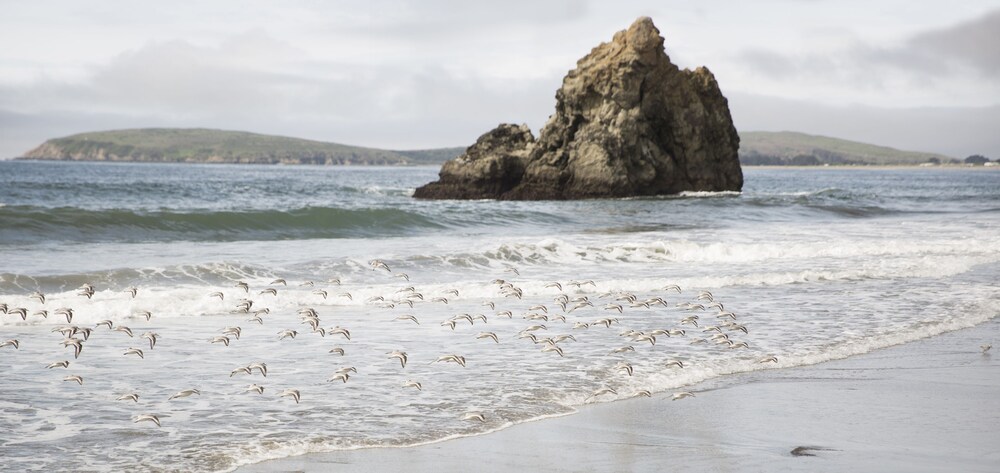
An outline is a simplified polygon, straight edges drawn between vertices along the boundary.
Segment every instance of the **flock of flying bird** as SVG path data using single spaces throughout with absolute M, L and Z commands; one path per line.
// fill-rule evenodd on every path
M 551 282 L 544 285 L 544 289 L 558 292 L 551 305 L 533 304 L 521 316 L 528 325 L 516 333 L 516 338 L 541 346 L 541 352 L 567 356 L 562 343 L 578 340 L 571 333 L 543 336 L 552 324 L 561 322 L 574 330 L 603 329 L 620 326 L 627 310 L 672 307 L 664 297 L 683 292 L 678 285 L 663 286 L 664 296 L 641 298 L 627 291 L 615 291 L 587 296 L 582 288 L 598 286 L 591 279 L 565 282 Z M 659 337 L 684 337 L 691 344 L 715 345 L 722 349 L 738 350 L 750 348 L 748 342 L 737 340 L 738 335 L 750 333 L 747 327 L 710 292 L 702 291 L 692 300 L 671 305 L 685 313 L 675 327 L 645 331 L 625 330 L 618 335 L 632 343 L 612 350 L 611 354 L 624 355 L 636 351 L 635 344 L 655 346 Z M 74 360 L 80 358 L 88 341 L 95 330 L 107 330 L 143 340 L 143 347 L 128 347 L 122 355 L 144 359 L 147 352 L 155 349 L 160 335 L 150 330 L 137 335 L 130 327 L 104 319 L 91 328 L 73 324 L 74 309 L 69 307 L 46 309 L 46 294 L 36 292 L 28 296 L 41 307 L 36 310 L 0 303 L 0 313 L 26 320 L 30 317 L 55 318 L 67 321 L 50 330 L 63 336 L 59 343 L 65 348 L 72 347 Z M 406 285 L 393 293 L 369 298 L 364 303 L 386 309 L 405 307 L 413 308 L 414 304 L 440 304 L 445 311 L 450 299 L 461 296 L 456 288 L 440 294 L 424 294 L 409 283 L 409 275 L 392 272 L 387 263 L 378 259 L 368 262 L 372 271 L 382 271 L 402 281 Z M 439 322 L 441 330 L 452 331 L 460 324 L 486 323 L 491 318 L 515 318 L 514 311 L 497 309 L 503 300 L 523 301 L 526 293 L 513 280 L 521 275 L 515 267 L 506 267 L 504 278 L 491 281 L 502 301 L 486 300 L 480 305 L 493 311 L 494 315 L 462 313 Z M 277 339 L 293 339 L 305 332 L 351 340 L 350 329 L 338 326 L 323 328 L 319 312 L 301 303 L 297 315 L 310 332 L 288 329 L 276 333 Z M 232 307 L 231 313 L 245 315 L 251 323 L 264 324 L 272 311 L 251 298 L 250 284 L 238 280 L 233 287 L 241 296 Z M 234 325 L 225 327 L 209 339 L 208 343 L 228 346 L 244 332 L 242 327 Z M 258 374 L 266 378 L 269 370 L 265 362 L 254 362 L 231 370 L 229 376 Z M 350 292 L 335 293 L 315 287 L 315 283 L 306 280 L 299 287 L 313 287 L 312 294 L 326 300 L 332 297 L 354 300 Z M 462 367 L 467 367 L 466 357 L 456 352 L 440 355 L 429 363 L 453 363 Z M 569 322 L 566 317 L 581 309 L 602 310 L 601 318 Z M 275 296 L 289 284 L 283 279 L 276 279 L 258 292 L 258 296 Z M 347 383 L 358 368 L 351 366 L 336 370 L 327 381 Z M 400 349 L 384 354 L 405 369 L 410 356 Z M 154 413 L 141 413 L 133 417 L 134 422 L 149 422 L 161 426 L 161 416 Z M 278 396 L 299 403 L 303 396 L 297 388 L 280 390 Z M 480 331 L 474 337 L 499 344 L 502 337 L 494 331 Z M 623 375 L 632 376 L 636 368 L 624 359 L 613 368 Z M 76 293 L 80 298 L 92 299 L 96 292 L 92 284 L 84 284 Z M 176 391 L 168 400 L 201 395 L 197 388 Z M 588 397 L 587 401 L 618 392 L 613 387 L 603 386 Z M 461 416 L 464 420 L 486 422 L 488 417 L 482 412 L 469 412 Z M 138 403 L 140 396 L 138 392 L 126 392 L 117 396 L 115 400 Z M 685 361 L 668 358 L 663 369 L 684 369 Z M 20 349 L 20 339 L 0 340 L 0 348 Z M 47 364 L 48 369 L 68 369 L 72 361 L 64 360 Z M 264 394 L 265 387 L 254 382 L 242 392 Z M 85 380 L 78 374 L 64 376 L 63 381 L 83 385 Z M 394 320 L 421 324 L 413 314 L 398 315 Z M 411 379 L 402 384 L 403 388 L 423 389 L 421 381 Z M 691 391 L 672 393 L 671 400 L 678 400 L 695 396 Z M 131 315 L 149 321 L 154 315 L 148 311 L 140 311 Z M 129 287 L 123 292 L 134 300 L 139 294 L 138 287 Z M 777 363 L 777 357 L 770 355 L 758 359 L 757 363 Z M 225 291 L 215 291 L 206 296 L 226 301 Z M 344 348 L 335 346 L 329 350 L 330 354 L 345 356 Z M 340 278 L 327 280 L 329 286 L 340 286 Z M 635 395 L 651 397 L 653 393 L 641 389 Z

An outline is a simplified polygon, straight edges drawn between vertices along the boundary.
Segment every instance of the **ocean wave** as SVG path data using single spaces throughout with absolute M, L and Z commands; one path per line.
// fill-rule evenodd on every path
M 930 239 L 915 241 L 900 240 L 887 244 L 883 241 L 852 240 L 835 242 L 828 239 L 813 241 L 776 241 L 772 243 L 750 242 L 701 242 L 682 239 L 606 243 L 572 242 L 557 238 L 546 238 L 533 242 L 510 242 L 472 252 L 462 252 L 444 255 L 427 255 L 410 257 L 420 263 L 437 261 L 444 265 L 463 267 L 510 264 L 553 265 L 573 265 L 581 263 L 641 263 L 658 262 L 708 264 L 740 264 L 830 258 L 870 261 L 877 258 L 906 257 L 983 257 L 984 262 L 993 261 L 1000 257 L 1000 242 L 985 240 L 973 245 L 966 241 Z
M 701 198 L 724 197 L 729 197 L 742 195 L 740 191 L 685 191 L 678 194 L 677 197 L 688 198 Z
M 28 206 L 0 207 L 0 219 L 4 224 L 0 229 L 0 243 L 24 243 L 40 241 L 138 241 L 161 240 L 202 240 L 225 241 L 257 239 L 332 238 L 405 235 L 446 227 L 442 223 L 419 212 L 388 207 L 366 208 L 307 207 L 287 210 L 257 210 L 235 211 L 230 210 L 181 212 L 168 210 L 143 211 L 122 209 L 94 210 L 66 207 L 48 209 Z

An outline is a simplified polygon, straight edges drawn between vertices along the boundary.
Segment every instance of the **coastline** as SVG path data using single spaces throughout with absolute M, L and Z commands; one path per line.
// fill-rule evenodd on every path
M 239 472 L 330 471 L 384 471 L 455 472 L 477 469 L 491 471 L 660 471 L 665 466 L 694 471 L 920 471 L 994 471 L 1000 460 L 995 441 L 1000 437 L 1000 353 L 981 353 L 979 345 L 1000 341 L 1000 317 L 979 325 L 845 359 L 801 367 L 758 371 L 715 379 L 690 387 L 697 397 L 672 403 L 667 394 L 582 407 L 576 414 L 516 425 L 496 432 L 413 447 L 346 450 L 277 459 L 240 467 Z

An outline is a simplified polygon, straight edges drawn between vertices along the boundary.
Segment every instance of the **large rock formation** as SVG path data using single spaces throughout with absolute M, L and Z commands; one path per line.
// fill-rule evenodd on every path
M 536 142 L 526 126 L 504 125 L 483 135 L 466 153 L 442 166 L 439 181 L 418 188 L 416 198 L 568 199 L 673 194 L 685 191 L 741 191 L 743 180 L 738 158 L 739 139 L 729 112 L 728 104 L 709 69 L 679 70 L 664 53 L 663 39 L 649 17 L 642 17 L 624 31 L 617 32 L 611 42 L 598 45 L 569 72 L 557 94 L 556 113 L 549 119 Z

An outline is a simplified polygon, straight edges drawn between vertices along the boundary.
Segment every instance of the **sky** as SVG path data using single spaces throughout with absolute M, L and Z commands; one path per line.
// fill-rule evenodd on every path
M 1000 0 L 926 1 L 899 0 L 619 1 L 548 0 L 488 2 L 450 1 L 183 1 L 165 2 L 46 0 L 0 0 L 0 158 L 19 156 L 49 138 L 96 130 L 150 127 L 202 127 L 248 131 L 391 149 L 466 146 L 501 122 L 526 123 L 537 133 L 554 109 L 556 90 L 578 59 L 641 16 L 650 16 L 664 37 L 667 54 L 682 68 L 709 67 L 727 96 L 738 131 L 799 131 L 960 157 L 975 154 L 1000 157 Z

